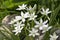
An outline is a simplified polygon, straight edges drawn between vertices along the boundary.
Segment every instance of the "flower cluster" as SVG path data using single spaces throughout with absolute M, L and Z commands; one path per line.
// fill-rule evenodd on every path
M 49 29 L 51 29 L 52 28 L 52 26 L 49 26 L 48 22 L 50 19 L 48 16 L 49 13 L 51 13 L 51 11 L 50 12 L 48 7 L 46 10 L 43 8 L 41 9 L 42 11 L 40 12 L 42 14 L 42 17 L 44 15 L 47 16 L 47 20 L 46 21 L 39 17 L 40 20 L 38 21 L 35 19 L 38 18 L 38 15 L 36 14 L 36 8 L 38 8 L 36 7 L 36 3 L 33 8 L 31 6 L 27 7 L 28 6 L 23 4 L 22 6 L 19 6 L 19 8 L 17 8 L 16 10 L 26 10 L 27 12 L 25 12 L 21 11 L 19 16 L 15 16 L 15 19 L 12 20 L 11 22 L 9 22 L 9 24 L 13 24 L 13 26 L 15 26 L 15 30 L 12 31 L 15 32 L 15 35 L 17 35 L 18 33 L 21 33 L 22 30 L 23 30 L 24 27 L 26 27 L 26 30 L 28 30 L 29 31 L 29 36 L 33 36 L 34 38 L 36 35 L 38 36 L 41 34 L 38 31 L 43 31 L 41 32 L 42 33 L 44 34 L 46 32 L 49 31 Z M 54 39 L 55 37 L 57 38 L 56 36 L 54 36 L 55 34 L 53 36 L 51 34 L 50 37 L 51 37 L 50 40 L 53 40 L 53 36 L 54 36 Z M 29 26 L 28 29 L 27 28 L 26 26 L 28 26 L 29 23 Z M 26 25 L 25 22 L 28 21 Z M 30 22 L 32 22 L 32 24 L 30 24 Z M 31 25 L 34 25 L 31 27 Z M 33 21 L 33 22 L 32 22 Z

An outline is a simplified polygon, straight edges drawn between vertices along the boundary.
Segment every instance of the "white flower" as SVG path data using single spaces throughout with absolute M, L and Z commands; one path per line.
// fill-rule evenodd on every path
M 22 27 L 25 25 L 21 23 L 23 22 L 21 21 L 22 22 L 16 22 L 18 23 L 14 24 L 15 27 L 19 27 L 17 26 Z
M 50 29 L 52 28 L 52 26 L 48 26 L 48 24 L 46 25 L 44 25 L 38 28 L 43 31 L 41 32 L 44 33 Z
M 38 16 L 34 14 L 36 13 L 35 12 L 34 12 L 30 14 L 30 16 L 29 20 L 33 20 Z
M 24 23 L 23 25 L 21 21 L 20 24 L 18 21 L 17 24 L 14 24 L 15 28 L 16 29 L 12 31 L 16 33 L 15 34 L 16 36 L 19 32 L 20 34 L 22 29 L 23 29 Z
M 12 31 L 16 33 L 14 34 L 17 35 L 17 34 L 22 32 L 20 31 L 24 28 L 22 27 L 15 27 L 15 30 Z
M 15 10 L 22 10 L 26 9 L 26 6 L 28 6 L 23 4 L 22 6 L 18 6 L 20 7 Z
M 54 31 L 53 35 L 50 35 L 50 40 L 56 40 L 58 37 Z
M 21 14 L 21 18 L 22 22 L 25 22 L 25 18 L 28 18 L 30 16 L 29 12 L 26 12 L 25 15 L 22 11 Z
M 14 19 L 10 22 L 7 24 L 12 24 L 20 20 L 21 20 L 21 16 L 15 16 L 15 19 Z
M 43 20 L 41 18 L 39 22 L 37 21 L 33 21 L 37 24 L 35 26 L 36 28 L 41 27 L 47 24 L 48 20 L 47 20 L 43 22 Z
M 43 33 L 47 31 L 52 27 L 50 26 L 49 28 L 47 22 L 49 21 L 47 20 L 43 22 L 42 18 L 41 20 L 40 18 L 40 23 L 37 21 L 35 21 L 36 25 L 35 24 L 35 28 L 38 28 L 43 31 L 41 32 Z
M 51 13 L 51 10 L 50 12 L 48 7 L 46 10 L 43 8 L 42 7 L 42 11 L 41 14 L 45 15 L 49 15 L 47 14 Z
M 22 11 L 21 14 L 21 16 L 15 16 L 15 19 L 14 19 L 10 22 L 7 24 L 12 24 L 20 20 L 22 20 L 22 22 L 25 22 L 25 18 L 28 18 L 30 16 L 29 12 L 26 12 L 25 15 Z
M 34 36 L 39 35 L 38 30 L 33 28 L 32 29 L 32 30 L 28 32 L 30 32 L 29 36 L 31 36 L 36 37 Z
M 36 3 L 33 8 L 30 6 L 29 7 L 28 9 L 27 7 L 27 11 L 30 11 L 31 13 L 36 10 Z

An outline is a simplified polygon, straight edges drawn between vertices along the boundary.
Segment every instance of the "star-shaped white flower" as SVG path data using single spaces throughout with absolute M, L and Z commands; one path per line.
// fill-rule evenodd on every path
M 50 29 L 52 28 L 52 26 L 48 26 L 48 24 L 44 25 L 38 28 L 43 31 L 41 32 L 44 33 Z
M 36 13 L 35 12 L 34 12 L 30 14 L 29 20 L 33 20 L 38 16 L 34 14 Z
M 21 23 L 23 22 L 21 21 L 22 22 L 16 22 L 18 23 L 14 24 L 15 27 L 19 27 L 17 26 L 22 27 L 25 25 Z
M 25 22 L 25 18 L 29 18 L 30 15 L 29 12 L 26 12 L 25 15 L 22 11 L 21 14 L 21 18 L 22 22 Z
M 15 30 L 12 31 L 16 33 L 14 34 L 17 35 L 17 34 L 22 32 L 20 31 L 24 28 L 22 27 L 15 27 Z
M 22 6 L 18 6 L 20 7 L 15 10 L 22 10 L 26 9 L 26 6 L 28 6 L 23 4 Z
M 35 26 L 36 28 L 41 27 L 47 24 L 48 20 L 47 20 L 43 22 L 43 20 L 41 18 L 38 23 L 38 21 L 33 21 L 37 24 Z
M 33 8 L 30 6 L 29 7 L 28 9 L 27 7 L 27 11 L 31 12 L 31 13 L 36 10 L 36 3 Z
M 42 9 L 41 14 L 45 15 L 49 15 L 47 14 L 51 13 L 51 10 L 50 12 L 48 7 L 46 10 L 43 8 Z
M 52 27 L 50 25 L 49 27 L 47 23 L 48 21 L 49 20 L 44 21 L 44 23 L 42 19 L 40 19 L 40 22 L 36 21 L 34 22 L 36 23 L 35 28 L 38 28 L 43 31 L 41 32 L 43 33 L 47 31 Z
M 31 31 L 28 32 L 30 32 L 29 36 L 31 36 L 36 37 L 34 36 L 39 35 L 38 30 L 34 28 L 33 27 Z
M 16 29 L 12 31 L 16 33 L 15 34 L 16 36 L 19 32 L 20 34 L 22 29 L 23 29 L 24 23 L 23 25 L 21 21 L 20 24 L 18 21 L 17 24 L 14 24 L 15 28 Z
M 14 19 L 10 22 L 7 24 L 12 24 L 20 20 L 21 20 L 21 16 L 15 16 L 15 19 Z
M 25 12 L 25 15 L 22 11 L 21 14 L 21 16 L 15 16 L 15 19 L 14 19 L 10 22 L 7 24 L 12 24 L 20 20 L 22 20 L 22 22 L 25 22 L 25 18 L 28 18 L 30 16 L 29 12 Z
M 53 35 L 50 35 L 50 40 L 56 40 L 58 37 L 54 31 Z

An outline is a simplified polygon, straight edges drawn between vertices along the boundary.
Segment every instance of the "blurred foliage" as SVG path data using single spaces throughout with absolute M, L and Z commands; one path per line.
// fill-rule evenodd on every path
M 19 11 L 16 11 L 16 9 L 18 7 L 18 5 L 27 4 L 27 5 L 32 5 L 33 6 L 34 4 L 37 4 L 37 12 L 41 7 L 44 7 L 44 8 L 50 8 L 51 11 L 52 11 L 51 16 L 49 14 L 50 18 L 51 19 L 49 23 L 49 25 L 52 25 L 55 26 L 53 28 L 56 27 L 57 29 L 60 28 L 60 0 L 0 0 L 0 24 L 1 24 L 2 19 L 4 18 L 6 15 L 19 14 Z M 10 32 L 0 31 L 0 40 L 21 40 L 16 36 L 13 33 L 9 33 Z M 22 36 L 24 33 L 22 35 L 20 35 L 20 38 L 23 40 L 32 40 L 32 38 L 31 39 L 28 39 L 28 37 L 26 37 L 26 35 Z M 49 35 L 51 32 L 47 32 L 46 34 L 48 35 L 45 35 L 44 40 L 49 40 Z M 6 35 L 6 34 L 10 34 L 10 38 L 9 35 Z M 3 26 L 4 30 L 6 29 Z M 23 37 L 21 38 L 21 36 Z M 6 30 L 6 31 L 8 31 Z M 57 24 L 58 23 L 58 24 Z M 8 29 L 8 28 L 7 28 Z M 50 31 L 51 31 L 51 30 Z

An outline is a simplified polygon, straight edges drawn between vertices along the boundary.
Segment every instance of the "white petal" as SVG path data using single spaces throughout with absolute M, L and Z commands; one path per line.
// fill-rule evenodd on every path
M 21 16 L 15 16 L 16 19 L 21 19 Z
M 38 16 L 36 15 L 33 17 L 36 18 Z
M 45 33 L 47 31 L 42 31 L 42 33 Z
M 14 32 L 16 32 L 16 30 L 11 31 Z
M 49 10 L 49 8 L 47 8 L 46 11 L 47 13 Z
M 21 24 L 21 26 L 24 26 L 24 24 Z
M 38 28 L 39 26 L 40 25 L 35 25 L 35 28 Z
M 17 26 L 17 24 L 14 24 L 14 26 Z
M 15 22 L 13 21 L 12 21 L 7 24 L 13 24 Z
M 24 5 L 23 3 L 22 7 L 26 7 L 28 5 Z
M 48 24 L 44 25 L 43 26 L 43 27 L 48 28 Z
M 36 9 L 36 5 L 37 7 L 36 3 L 33 8 L 34 9 Z
M 22 6 L 19 5 L 18 7 L 20 8 Z
M 35 28 L 32 28 L 32 31 L 35 31 Z
M 45 24 L 49 21 L 47 20 L 42 23 Z
M 43 23 L 43 21 L 44 20 L 40 19 L 40 23 Z
M 44 12 L 41 12 L 41 14 L 44 14 Z
M 22 19 L 22 22 L 25 22 L 25 19 Z
M 48 27 L 47 31 L 53 27 L 51 26 L 49 27 Z
M 35 34 L 33 34 L 33 37 L 35 37 Z
M 17 35 L 19 33 L 17 32 L 14 34 Z
M 21 10 L 21 16 L 24 16 L 24 14 Z
M 37 21 L 34 21 L 38 26 L 39 22 Z
M 40 30 L 43 30 L 43 27 L 39 27 Z
M 43 13 L 45 11 L 43 7 L 42 9 Z
M 19 29 L 22 30 L 24 28 L 22 27 Z
M 30 34 L 32 31 L 29 30 Z
M 53 37 L 51 34 L 50 37 Z
M 50 11 L 47 12 L 48 14 L 52 12 Z
M 30 17 L 30 16 L 29 12 L 25 12 L 27 13 L 23 16 L 26 18 Z
M 36 30 L 35 28 L 35 32 L 38 32 L 37 28 Z
M 30 37 L 32 34 L 29 34 Z
M 50 40 L 55 40 L 52 38 L 50 38 Z
M 12 21 L 16 22 L 20 20 L 21 20 L 21 16 L 16 16 L 14 20 Z
M 36 33 L 36 35 L 39 35 L 39 33 Z
M 15 9 L 18 10 L 22 10 L 19 8 Z

